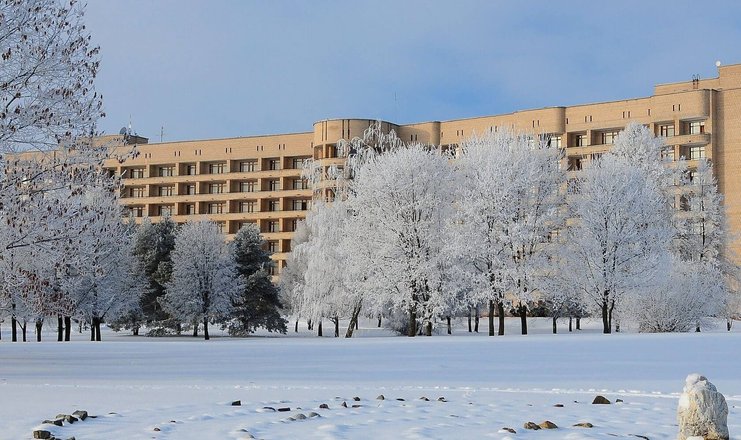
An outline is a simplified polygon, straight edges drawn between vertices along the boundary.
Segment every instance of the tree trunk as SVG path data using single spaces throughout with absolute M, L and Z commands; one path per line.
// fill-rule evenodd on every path
M 610 329 L 612 329 L 613 319 L 614 304 L 614 300 L 610 302 L 609 310 L 608 311 L 608 325 Z
M 425 336 L 432 336 L 432 325 L 431 321 L 427 321 L 424 325 L 425 331 Z
M 378 318 L 377 327 L 380 328 L 381 328 L 382 324 L 382 315 L 380 314 L 379 313 Z
M 299 321 L 297 318 L 295 322 L 294 332 L 297 333 L 298 333 Z
M 318 323 L 317 329 L 317 335 L 318 337 L 322 337 L 323 335 L 322 322 L 321 318 Z
M 309 331 L 313 330 L 313 324 L 312 320 L 308 319 L 310 320 L 307 320 L 307 327 Z
M 500 336 L 504 336 L 505 332 L 505 326 L 504 328 L 505 320 L 504 302 L 500 300 L 500 301 L 497 302 L 498 326 L 498 335 Z
M 698 322 L 696 325 L 695 332 L 701 332 L 700 324 Z
M 447 323 L 447 334 L 451 335 L 452 333 L 451 317 L 449 316 L 446 317 Z
M 41 332 L 42 332 L 43 320 L 39 319 L 38 318 L 35 322 L 36 334 L 36 340 L 37 342 L 41 342 L 42 337 Z
M 468 332 L 471 333 L 472 331 L 472 313 L 471 309 L 469 309 L 468 320 Z
M 17 329 L 18 323 L 16 318 L 14 314 L 11 317 L 11 341 L 13 342 L 17 342 Z M 15 305 L 13 305 L 12 308 L 15 309 Z
M 182 331 L 182 323 L 178 322 L 176 325 L 176 333 L 178 336 L 181 335 Z
M 615 329 L 616 333 L 619 333 L 620 331 L 620 323 L 621 322 L 617 321 L 615 323 Z
M 199 323 L 196 319 L 193 324 L 193 337 L 198 337 L 198 333 Z
M 139 331 L 140 329 L 139 325 L 136 325 L 132 327 L 132 332 L 133 336 L 137 336 L 139 335 Z
M 494 323 L 495 305 L 494 301 L 490 300 L 488 303 L 488 335 L 490 336 L 494 336 L 495 334 L 494 327 Z
M 576 317 L 576 330 L 581 330 L 580 323 L 580 319 L 581 319 L 580 317 Z
M 334 335 L 337 339 L 339 336 L 339 317 L 335 316 L 332 320 L 334 325 Z
M 412 309 L 410 307 L 409 312 L 408 332 L 407 336 L 410 337 L 415 337 L 417 332 L 416 325 L 416 312 Z
M 359 303 L 353 310 L 350 321 L 345 337 L 350 338 L 353 336 L 354 330 L 358 328 L 359 314 L 361 310 L 361 306 Z
M 93 317 L 91 322 L 90 329 L 90 341 L 96 341 L 96 329 L 97 331 L 96 320 L 98 318 Z
M 521 327 L 522 331 L 520 332 L 524 335 L 527 335 L 527 306 L 521 303 L 518 307 L 519 315 L 520 313 Z
M 573 317 L 570 316 L 569 319 L 569 332 L 572 332 L 573 331 L 573 327 L 572 323 L 573 321 Z
M 355 330 L 359 330 L 359 319 L 355 319 Z
M 22 332 L 22 340 L 23 342 L 27 342 L 27 321 L 25 320 L 23 320 L 22 324 L 20 324 Z
M 60 315 L 58 315 L 57 320 L 58 327 L 57 330 L 57 341 L 62 343 L 63 339 L 64 326 L 63 323 L 63 317 Z
M 71 333 L 71 317 L 69 316 L 65 316 L 64 319 L 65 330 L 64 331 L 64 341 L 68 342 L 70 341 Z
M 601 310 L 603 326 L 603 334 L 607 334 L 611 333 L 611 326 L 608 317 L 608 304 L 606 300 L 602 302 L 601 309 Z M 578 328 L 578 322 L 577 320 L 577 330 Z
M 557 334 L 557 320 L 556 316 L 553 316 L 552 321 L 552 328 L 553 334 Z
M 730 332 L 732 328 L 732 320 L 731 318 L 727 318 L 727 331 L 729 331 Z
M 479 332 L 479 319 L 480 321 L 479 314 L 479 309 L 477 305 L 474 309 L 474 332 L 477 333 Z
M 99 342 L 102 340 L 101 331 L 101 329 L 102 319 L 100 318 L 99 317 L 96 323 L 96 341 Z
M 209 340 L 210 338 L 208 330 L 208 319 L 209 318 L 205 317 L 203 319 L 203 326 L 204 340 Z

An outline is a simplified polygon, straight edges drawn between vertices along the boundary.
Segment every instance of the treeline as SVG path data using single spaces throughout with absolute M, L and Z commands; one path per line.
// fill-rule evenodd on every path
M 318 322 L 326 318 L 334 323 L 336 336 L 340 319 L 351 320 L 345 336 L 351 336 L 359 316 L 385 317 L 388 323 L 406 335 L 432 334 L 434 327 L 449 326 L 451 317 L 470 315 L 472 309 L 488 308 L 490 335 L 503 334 L 506 311 L 521 317 L 522 333 L 527 333 L 527 316 L 537 307 L 546 309 L 556 325 L 557 317 L 599 317 L 607 334 L 619 328 L 621 323 L 638 322 L 640 332 L 699 330 L 708 317 L 730 318 L 738 309 L 736 291 L 738 270 L 732 259 L 722 203 L 709 161 L 664 160 L 664 140 L 657 138 L 644 126 L 633 122 L 616 137 L 610 153 L 592 154 L 582 170 L 569 170 L 563 151 L 546 136 L 531 136 L 503 130 L 472 138 L 448 150 L 417 144 L 407 144 L 376 126 L 370 128 L 362 139 L 339 143 L 339 151 L 347 157 L 346 167 L 325 169 L 318 163 L 307 163 L 304 174 L 314 183 L 331 180 L 336 191 L 325 194 L 331 203 L 317 203 L 294 238 L 291 256 L 281 278 L 283 295 L 294 316 Z

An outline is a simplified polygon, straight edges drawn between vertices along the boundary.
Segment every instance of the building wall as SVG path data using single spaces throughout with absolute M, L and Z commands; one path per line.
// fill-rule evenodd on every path
M 148 144 L 144 138 L 136 138 L 138 155 L 120 163 L 112 159 L 106 163 L 106 167 L 124 176 L 122 204 L 142 216 L 148 216 L 157 222 L 164 211 L 170 208 L 174 221 L 182 222 L 199 215 L 205 215 L 222 225 L 224 232 L 234 234 L 245 221 L 258 223 L 281 268 L 285 263 L 295 222 L 305 217 L 313 191 L 301 187 L 297 160 L 312 158 L 326 167 L 345 163 L 337 153 L 337 141 L 360 136 L 375 121 L 366 119 L 334 119 L 315 122 L 312 132 L 237 138 Z M 697 165 L 697 158 L 706 157 L 713 160 L 720 190 L 724 195 L 731 228 L 737 234 L 741 232 L 741 131 L 741 64 L 719 67 L 719 77 L 656 86 L 652 96 L 618 101 L 520 111 L 508 114 L 444 121 L 435 121 L 402 125 L 382 121 L 384 131 L 395 130 L 403 141 L 449 146 L 454 145 L 473 135 L 504 129 L 551 135 L 565 150 L 567 165 L 573 170 L 581 168 L 596 156 L 610 149 L 613 135 L 633 120 L 645 124 L 657 135 L 666 135 L 667 153 L 677 159 L 684 155 L 691 167 Z M 254 170 L 242 164 L 248 161 L 255 161 Z M 251 213 L 248 208 L 247 202 L 254 202 Z

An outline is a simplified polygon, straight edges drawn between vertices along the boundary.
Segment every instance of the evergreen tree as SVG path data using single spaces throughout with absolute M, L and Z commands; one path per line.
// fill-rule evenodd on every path
M 269 252 L 263 249 L 264 241 L 260 234 L 258 227 L 254 224 L 248 224 L 241 228 L 236 235 L 233 243 L 237 272 L 244 281 L 244 288 L 234 301 L 232 314 L 233 320 L 230 324 L 229 331 L 233 334 L 250 334 L 258 327 L 262 327 L 271 332 L 286 333 L 286 320 L 282 317 L 280 312 L 281 306 L 278 288 L 271 282 L 269 270 L 273 263 Z
M 162 321 L 169 317 L 157 300 L 165 294 L 165 285 L 170 279 L 172 275 L 172 264 L 170 255 L 175 246 L 175 232 L 177 224 L 167 215 L 158 223 L 154 224 L 145 218 L 137 231 L 135 237 L 134 253 L 138 258 L 140 266 L 150 286 L 141 298 L 141 307 L 145 322 L 150 324 Z

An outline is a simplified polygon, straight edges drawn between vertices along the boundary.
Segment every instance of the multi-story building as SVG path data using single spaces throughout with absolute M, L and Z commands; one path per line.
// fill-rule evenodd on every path
M 360 119 L 333 119 L 314 123 L 312 132 L 223 139 L 148 144 L 145 138 L 136 138 L 138 156 L 121 163 L 111 160 L 105 166 L 124 176 L 122 204 L 137 217 L 149 216 L 155 221 L 169 213 L 177 223 L 199 215 L 206 215 L 219 224 L 225 233 L 233 234 L 246 222 L 258 223 L 280 269 L 284 266 L 296 222 L 304 218 L 311 202 L 312 192 L 301 178 L 301 164 L 306 157 L 318 160 L 322 166 L 343 165 L 344 159 L 337 156 L 337 141 L 358 136 L 375 121 Z M 383 130 L 395 130 L 401 140 L 450 147 L 473 135 L 506 128 L 551 137 L 551 141 L 565 150 L 566 163 L 570 169 L 577 170 L 610 148 L 616 135 L 630 120 L 642 123 L 666 140 L 665 156 L 674 160 L 684 157 L 693 168 L 701 158 L 711 159 L 725 204 L 731 229 L 735 233 L 741 232 L 741 75 L 741 65 L 719 66 L 719 77 L 656 85 L 653 96 L 608 102 L 527 110 L 500 115 L 399 125 L 383 121 Z

